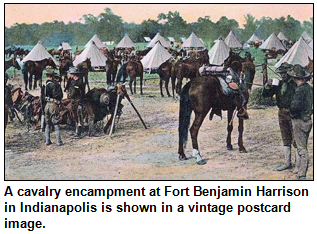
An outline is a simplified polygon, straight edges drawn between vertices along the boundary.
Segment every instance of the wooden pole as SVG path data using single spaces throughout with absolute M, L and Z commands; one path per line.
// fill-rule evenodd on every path
M 117 111 L 119 103 L 120 98 L 120 94 L 118 94 L 117 97 L 115 109 L 114 113 L 112 117 L 113 118 L 112 121 L 111 130 L 110 128 L 109 136 L 110 136 L 112 135 L 115 122 Z
M 128 95 L 129 94 L 125 93 L 125 96 L 130 103 L 133 108 L 137 114 L 143 125 L 146 130 L 147 128 L 140 114 L 134 105 L 132 101 Z

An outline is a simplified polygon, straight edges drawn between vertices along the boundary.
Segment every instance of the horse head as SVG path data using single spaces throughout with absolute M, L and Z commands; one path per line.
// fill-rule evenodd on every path
M 242 52 L 236 53 L 231 50 L 230 49 L 229 56 L 224 62 L 224 69 L 226 70 L 230 67 L 234 69 L 234 71 L 240 74 L 242 68 L 242 64 L 244 61 L 242 57 L 240 57 L 240 53 Z

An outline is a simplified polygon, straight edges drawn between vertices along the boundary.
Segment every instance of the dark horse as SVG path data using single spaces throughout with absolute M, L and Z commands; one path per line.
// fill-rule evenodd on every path
M 66 59 L 62 59 L 60 62 L 59 70 L 61 78 L 63 79 L 64 76 L 64 89 L 66 86 L 66 84 L 68 80 L 67 75 L 67 71 L 68 73 L 69 68 L 73 66 L 72 60 L 69 58 L 64 58 Z
M 207 163 L 202 158 L 199 151 L 197 138 L 199 130 L 205 117 L 212 108 L 227 110 L 228 123 L 227 128 L 228 133 L 227 138 L 227 149 L 232 150 L 233 148 L 231 142 L 231 135 L 233 128 L 232 121 L 234 110 L 236 109 L 242 108 L 237 99 L 233 99 L 224 94 L 219 79 L 215 76 L 209 75 L 207 76 L 196 77 L 184 86 L 180 96 L 179 128 L 179 147 L 178 151 L 180 160 L 186 160 L 187 158 L 184 152 L 184 146 L 186 146 L 188 136 L 188 130 L 190 123 L 191 112 L 194 111 L 195 115 L 195 118 L 190 129 L 193 149 L 193 154 L 196 158 L 196 163 L 200 165 Z M 230 57 L 225 63 L 225 67 L 229 65 L 236 75 L 240 74 L 242 65 L 240 60 L 233 60 Z M 243 144 L 243 138 L 242 138 L 244 126 L 244 119 L 239 117 L 239 124 L 238 129 L 239 133 L 238 144 L 240 152 L 247 152 Z M 239 57 L 237 54 L 232 57 Z
M 169 80 L 172 76 L 172 69 L 173 65 L 169 60 L 160 65 L 157 71 L 157 72 L 160 77 L 160 88 L 161 96 L 164 97 L 162 87 L 164 81 L 165 85 L 166 92 L 168 96 L 168 97 L 172 97 L 171 96 L 168 89 Z M 175 82 L 176 77 L 173 77 L 171 81 L 172 85 L 172 90 L 173 96 L 174 98 Z
M 5 61 L 5 71 L 6 71 L 11 67 L 13 67 L 19 70 L 22 68 L 20 66 L 14 57 L 13 59 L 11 59 L 7 61 Z
M 89 83 L 88 79 L 88 75 L 89 71 L 92 71 L 91 61 L 90 58 L 87 58 L 86 60 L 78 64 L 77 64 L 76 68 L 77 67 L 79 71 L 83 74 L 83 76 L 85 87 L 86 89 L 86 85 L 88 87 L 88 91 L 90 91 Z
M 116 75 L 117 74 L 118 66 L 121 62 L 119 59 L 113 58 L 108 57 L 107 61 L 106 62 L 106 67 L 107 83 L 109 85 L 114 84 Z
M 136 77 L 139 76 L 140 78 L 140 94 L 143 95 L 142 85 L 143 81 L 143 66 L 141 62 L 139 61 L 128 61 L 127 63 L 123 64 L 118 73 L 117 78 L 117 83 L 119 83 L 121 79 L 122 75 L 123 77 L 123 83 L 125 83 L 127 77 L 129 76 L 130 78 L 129 85 L 131 93 L 133 96 L 132 84 L 134 84 L 134 93 L 136 93 Z
M 251 57 L 251 55 L 248 51 L 246 54 L 245 62 L 242 63 L 242 73 L 244 74 L 245 78 L 245 84 L 250 92 L 251 90 L 255 74 L 255 66 Z
M 56 70 L 56 65 L 54 61 L 50 58 L 39 61 L 26 61 L 24 64 L 23 69 L 23 73 L 25 85 L 25 90 L 27 90 L 27 85 L 29 82 L 29 88 L 31 91 L 32 87 L 32 78 L 34 75 L 34 81 L 33 88 L 34 90 L 37 86 L 37 81 L 39 81 L 39 84 L 41 88 L 42 86 L 42 78 L 43 70 L 48 66 L 52 66 L 54 70 L 55 68 Z
M 178 61 L 173 67 L 172 72 L 172 79 L 177 79 L 176 89 L 176 93 L 179 95 L 182 87 L 182 82 L 183 78 L 187 78 L 192 79 L 196 77 L 197 77 L 197 73 L 199 68 L 203 65 L 209 63 L 209 57 L 207 53 L 207 56 L 203 55 L 197 58 L 191 58 L 187 60 L 182 61 Z

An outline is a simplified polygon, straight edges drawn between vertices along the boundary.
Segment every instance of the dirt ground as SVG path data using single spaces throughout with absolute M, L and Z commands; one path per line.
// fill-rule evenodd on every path
M 207 164 L 202 166 L 197 165 L 192 157 L 191 141 L 188 145 L 186 152 L 190 159 L 186 161 L 179 161 L 177 152 L 178 148 L 178 115 L 179 101 L 167 97 L 161 98 L 159 92 L 158 80 L 146 82 L 143 97 L 138 94 L 130 96 L 149 128 L 145 130 L 130 104 L 124 99 L 123 114 L 112 137 L 102 134 L 98 137 L 88 137 L 86 132 L 82 139 L 71 139 L 74 132 L 62 126 L 62 138 L 66 144 L 61 147 L 56 146 L 55 133 L 52 134 L 52 145 L 46 147 L 44 133 L 36 131 L 27 132 L 27 128 L 16 120 L 8 124 L 5 136 L 5 180 L 12 180 L 292 180 L 297 179 L 290 169 L 279 173 L 276 169 L 283 161 L 283 150 L 277 118 L 277 107 L 249 110 L 250 119 L 245 121 L 244 144 L 249 153 L 239 153 L 237 143 L 237 119 L 234 120 L 234 128 L 232 139 L 234 150 L 230 151 L 226 150 L 226 112 L 223 112 L 222 120 L 215 115 L 213 122 L 206 118 L 200 130 L 198 139 L 201 154 L 207 160 Z M 313 180 L 313 132 L 311 132 L 309 140 L 310 162 L 307 176 L 308 180 Z M 20 77 L 13 80 L 13 84 L 23 84 Z M 39 90 L 34 90 L 32 94 L 39 94 Z M 103 86 L 99 83 L 94 86 Z M 136 90 L 139 94 L 139 85 Z

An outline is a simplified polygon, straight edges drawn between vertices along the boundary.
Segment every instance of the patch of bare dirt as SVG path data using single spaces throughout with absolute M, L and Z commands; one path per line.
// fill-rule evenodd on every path
M 9 123 L 6 131 L 5 158 L 5 180 L 12 180 L 292 180 L 296 178 L 291 170 L 280 172 L 275 170 L 283 161 L 283 150 L 277 118 L 277 108 L 273 107 L 267 109 L 249 110 L 250 120 L 245 121 L 244 144 L 249 153 L 239 153 L 237 143 L 237 119 L 234 120 L 234 128 L 232 139 L 234 150 L 230 151 L 226 150 L 226 112 L 223 112 L 223 120 L 216 116 L 212 122 L 206 118 L 199 133 L 199 145 L 202 156 L 207 159 L 207 165 L 197 166 L 192 156 L 191 143 L 189 142 L 186 152 L 190 159 L 186 161 L 179 161 L 177 152 L 178 148 L 178 114 L 179 102 L 171 98 L 160 98 L 158 80 L 147 82 L 144 89 L 145 96 L 138 95 L 130 96 L 148 126 L 146 131 L 129 103 L 124 99 L 123 114 L 113 136 L 103 135 L 91 138 L 86 135 L 81 139 L 71 139 L 74 132 L 62 126 L 62 137 L 66 144 L 60 148 L 55 144 L 48 146 L 44 145 L 44 134 L 40 132 L 27 131 L 26 127 L 17 122 Z M 307 178 L 313 180 L 313 131 L 309 139 L 310 162 Z M 39 89 L 30 93 L 39 95 Z M 52 138 L 53 143 L 56 143 L 54 132 Z M 23 81 L 15 80 L 16 84 Z

